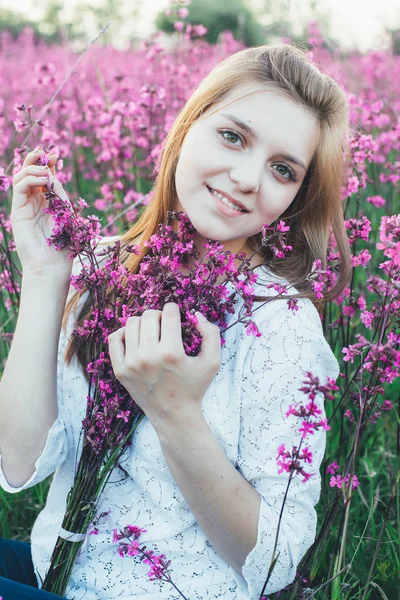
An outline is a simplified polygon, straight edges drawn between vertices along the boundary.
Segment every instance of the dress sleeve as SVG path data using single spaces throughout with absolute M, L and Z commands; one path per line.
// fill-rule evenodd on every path
M 325 384 L 328 376 L 335 380 L 339 373 L 338 363 L 324 337 L 318 312 L 309 299 L 299 299 L 297 312 L 293 313 L 288 309 L 286 300 L 271 301 L 261 309 L 259 323 L 254 319 L 263 336 L 253 338 L 244 360 L 240 393 L 241 411 L 237 469 L 257 490 L 261 498 L 256 545 L 248 555 L 242 569 L 242 577 L 232 569 L 235 580 L 242 586 L 245 581 L 248 600 L 258 600 L 269 570 L 283 498 L 290 474 L 284 471 L 279 475 L 276 461 L 278 447 L 282 444 L 290 451 L 301 442 L 301 419 L 293 415 L 284 416 L 291 404 L 301 403 L 305 405 L 309 402 L 307 395 L 300 391 L 307 371 L 318 377 L 321 384 Z M 279 557 L 265 590 L 265 595 L 282 589 L 295 579 L 297 565 L 315 540 L 317 515 L 314 507 L 319 499 L 321 488 L 320 466 L 325 452 L 326 432 L 321 426 L 303 440 L 301 448 L 309 447 L 312 453 L 312 464 L 300 462 L 307 473 L 316 473 L 302 484 L 303 477 L 297 472 L 292 478 L 283 511 L 275 557 L 279 551 Z M 324 399 L 321 393 L 314 400 L 321 412 L 317 417 L 325 419 Z

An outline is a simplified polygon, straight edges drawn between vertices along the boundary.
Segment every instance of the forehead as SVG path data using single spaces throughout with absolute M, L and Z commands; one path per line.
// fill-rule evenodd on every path
M 279 93 L 277 89 L 271 84 L 254 81 L 253 82 L 249 81 L 249 82 L 236 85 L 230 91 L 225 94 L 223 98 L 214 103 L 206 112 L 211 112 L 222 109 L 225 105 L 240 102 L 238 101 L 249 99 L 254 93 L 258 95 L 267 92 Z
M 287 94 L 268 83 L 252 82 L 237 85 L 224 96 L 224 98 L 216 102 L 203 113 L 203 117 L 210 117 L 216 114 L 220 115 L 223 112 L 233 112 L 231 109 L 239 110 L 243 117 L 247 111 L 249 119 L 259 112 L 261 116 L 265 117 L 268 110 L 275 106 L 278 113 L 284 111 L 288 106 L 294 110 L 300 111 L 311 114 L 306 108 L 302 106 Z
M 233 89 L 221 100 L 211 106 L 203 114 L 200 120 L 211 121 L 219 120 L 229 125 L 229 121 L 223 115 L 234 115 L 253 129 L 257 137 L 257 141 L 267 145 L 271 151 L 289 149 L 306 163 L 310 162 L 316 148 L 319 136 L 319 124 L 317 119 L 308 108 L 302 105 L 286 94 L 270 85 L 257 82 L 237 86 Z

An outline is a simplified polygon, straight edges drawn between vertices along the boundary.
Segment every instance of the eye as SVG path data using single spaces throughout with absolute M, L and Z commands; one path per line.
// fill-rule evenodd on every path
M 229 140 L 226 136 L 233 136 L 236 140 L 241 140 L 243 148 L 244 138 L 240 134 L 233 130 L 229 129 L 224 129 L 219 131 L 218 130 L 218 134 L 222 136 L 224 140 L 227 141 L 233 145 L 237 145 L 236 143 Z M 297 178 L 295 172 L 290 167 L 283 163 L 280 163 L 275 166 L 285 169 L 288 177 L 284 176 L 282 173 L 278 172 L 284 179 L 289 180 L 296 182 Z
M 224 129 L 217 132 L 227 141 L 228 141 L 234 145 L 238 145 L 233 142 L 229 141 L 225 136 L 225 134 L 235 137 L 236 139 L 240 139 L 243 143 L 243 137 L 239 134 L 233 130 L 228 129 Z
M 282 176 L 286 179 L 290 179 L 292 181 L 297 181 L 297 178 L 295 173 L 291 168 L 286 165 L 282 163 L 280 163 L 275 166 L 288 170 L 286 171 L 289 175 L 289 177 L 284 177 L 285 176 L 281 173 L 278 173 Z

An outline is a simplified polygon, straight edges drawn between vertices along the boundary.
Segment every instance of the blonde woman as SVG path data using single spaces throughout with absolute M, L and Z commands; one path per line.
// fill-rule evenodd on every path
M 198 374 L 183 359 L 172 375 L 166 364 L 160 365 L 151 394 L 145 372 L 134 374 L 129 365 L 135 352 L 151 358 L 162 346 L 166 354 L 176 348 L 173 335 L 179 318 L 176 305 L 167 305 L 163 311 L 150 311 L 127 321 L 124 346 L 120 329 L 108 338 L 113 369 L 127 389 L 131 386 L 146 415 L 102 497 L 98 512 L 111 510 L 109 526 L 92 536 L 69 582 L 65 597 L 76 600 L 138 599 L 143 600 L 177 599 L 181 596 L 168 584 L 146 578 L 147 566 L 118 556 L 111 531 L 131 523 L 147 530 L 139 540 L 170 559 L 173 583 L 191 600 L 258 600 L 269 569 L 288 473 L 277 473 L 276 454 L 282 442 L 289 448 L 300 443 L 299 420 L 284 417 L 289 405 L 306 400 L 299 390 L 308 370 L 323 382 L 338 375 L 338 363 L 324 338 L 318 311 L 321 307 L 306 280 L 316 258 L 325 264 L 330 230 L 334 232 L 341 259 L 341 274 L 326 300 L 338 296 L 349 278 L 350 262 L 341 201 L 349 110 L 344 93 L 332 79 L 321 73 L 299 48 L 281 44 L 245 49 L 224 60 L 201 82 L 178 115 L 165 141 L 151 201 L 136 224 L 120 237 L 122 244 L 141 243 L 141 255 L 122 253 L 124 265 L 134 274 L 147 250 L 144 243 L 166 219 L 168 210 L 185 210 L 195 228 L 196 248 L 203 257 L 205 239 L 218 240 L 226 250 L 251 256 L 261 244 L 261 225 L 283 219 L 290 227 L 291 254 L 276 261 L 265 246 L 251 258 L 259 276 L 255 291 L 260 298 L 274 294 L 264 286 L 273 280 L 291 284 L 292 293 L 299 297 L 297 312 L 290 311 L 284 299 L 268 302 L 254 316 L 262 337 L 246 336 L 241 325 L 228 329 L 225 347 L 220 348 L 218 327 L 208 322 L 202 324 L 209 367 Z M 1 420 L 0 428 L 1 486 L 11 494 L 33 486 L 55 472 L 46 503 L 32 530 L 31 545 L 2 540 L 2 554 L 14 549 L 12 565 L 21 560 L 28 578 L 0 571 L 0 593 L 7 598 L 44 598 L 50 595 L 40 590 L 63 517 L 66 497 L 72 483 L 87 392 L 86 366 L 90 360 L 89 349 L 81 339 L 70 338 L 73 327 L 90 316 L 90 295 L 69 288 L 70 275 L 81 270 L 77 259 L 72 266 L 67 251 L 56 252 L 44 242 L 52 228 L 51 218 L 38 211 L 46 204 L 39 187 L 44 177 L 34 165 L 42 151 L 29 153 L 22 169 L 14 178 L 14 197 L 11 217 L 17 250 L 24 269 L 18 325 L 0 386 Z M 312 477 L 303 483 L 294 476 L 284 506 L 276 552 L 281 554 L 264 593 L 278 591 L 294 580 L 298 563 L 316 538 L 316 506 L 320 493 L 319 468 L 324 454 L 326 434 L 322 427 L 306 442 L 313 454 Z M 161 409 L 164 400 L 171 391 L 176 399 L 170 412 Z M 50 163 L 58 194 L 66 194 L 55 179 L 53 156 Z M 316 398 L 320 408 L 324 417 L 323 399 Z

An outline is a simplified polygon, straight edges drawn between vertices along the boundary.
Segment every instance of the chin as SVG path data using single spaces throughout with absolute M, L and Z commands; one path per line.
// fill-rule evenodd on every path
M 220 231 L 213 231 L 213 227 L 203 221 L 197 223 L 197 219 L 194 217 L 193 221 L 188 213 L 188 216 L 196 230 L 197 234 L 203 238 L 208 239 L 215 241 L 219 240 L 220 236 Z

